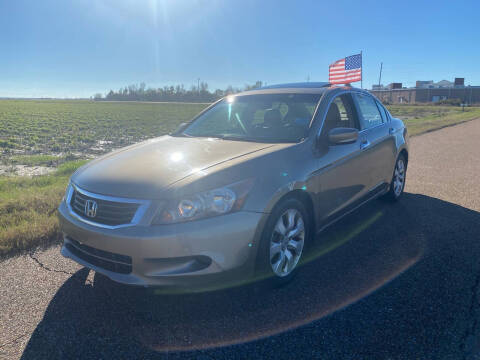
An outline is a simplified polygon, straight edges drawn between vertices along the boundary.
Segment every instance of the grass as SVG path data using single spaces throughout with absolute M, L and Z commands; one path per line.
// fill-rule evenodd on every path
M 20 176 L 0 176 L 0 257 L 7 256 L 39 246 L 54 243 L 59 240 L 58 222 L 55 211 L 64 194 L 69 175 L 85 161 L 79 160 L 71 161 L 79 157 L 87 157 L 149 138 L 165 134 L 176 128 L 178 124 L 191 118 L 206 106 L 206 104 L 181 104 L 104 102 L 48 100 L 0 100 L 0 165 L 55 166 L 57 171 L 48 175 L 32 177 Z M 480 117 L 480 108 L 466 108 L 464 112 L 459 108 L 447 106 L 417 105 L 393 105 L 388 107 L 393 116 L 403 119 L 409 128 L 409 133 L 413 135 Z M 101 148 L 94 152 L 95 147 Z
M 480 107 L 466 107 L 463 112 L 460 107 L 427 105 L 392 105 L 387 107 L 392 115 L 401 119 L 406 123 L 410 135 L 417 135 L 447 126 L 458 124 L 467 121 L 478 118 L 480 118 Z
M 54 174 L 34 177 L 0 177 L 0 256 L 15 253 L 19 251 L 29 249 L 39 245 L 46 245 L 59 239 L 58 225 L 56 210 L 64 194 L 69 176 L 86 161 L 72 161 L 60 165 Z

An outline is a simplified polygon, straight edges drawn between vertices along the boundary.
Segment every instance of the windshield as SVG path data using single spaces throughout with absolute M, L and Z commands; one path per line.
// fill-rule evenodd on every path
M 224 99 L 201 115 L 183 131 L 183 135 L 195 137 L 217 137 L 238 140 L 266 142 L 297 142 L 307 136 L 310 123 L 321 94 L 257 94 L 253 95 L 231 96 Z

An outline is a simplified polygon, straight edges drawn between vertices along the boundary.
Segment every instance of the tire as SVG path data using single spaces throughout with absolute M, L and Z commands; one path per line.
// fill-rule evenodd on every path
M 271 281 L 273 285 L 282 285 L 287 283 L 297 274 L 300 263 L 305 253 L 307 245 L 310 241 L 311 231 L 311 220 L 303 203 L 299 200 L 295 198 L 289 198 L 280 202 L 274 209 L 266 223 L 262 236 L 259 252 L 257 256 L 257 273 L 261 278 L 266 277 Z
M 405 156 L 402 154 L 400 154 L 397 159 L 395 164 L 394 173 L 390 185 L 388 193 L 385 194 L 384 199 L 391 201 L 398 201 L 401 197 L 403 193 L 405 185 L 407 168 L 407 162 Z

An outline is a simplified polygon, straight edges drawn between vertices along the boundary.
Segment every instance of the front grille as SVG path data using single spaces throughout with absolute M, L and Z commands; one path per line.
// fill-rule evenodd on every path
M 109 201 L 85 195 L 74 188 L 70 203 L 71 208 L 73 212 L 85 219 L 96 223 L 113 226 L 127 224 L 131 222 L 139 206 L 139 203 L 130 203 Z M 93 217 L 86 216 L 85 211 L 85 205 L 87 200 L 93 200 L 97 205 L 96 215 Z
M 69 251 L 79 258 L 93 265 L 104 269 L 110 271 L 123 274 L 129 274 L 132 270 L 132 258 L 129 256 L 117 254 L 94 248 L 80 243 L 74 239 L 68 238 L 68 242 L 65 242 L 65 245 Z

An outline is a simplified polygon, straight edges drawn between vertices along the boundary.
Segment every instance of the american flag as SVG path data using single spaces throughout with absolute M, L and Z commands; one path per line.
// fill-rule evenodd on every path
M 329 66 L 329 83 L 334 84 L 346 84 L 362 80 L 362 54 L 357 54 L 338 60 Z

